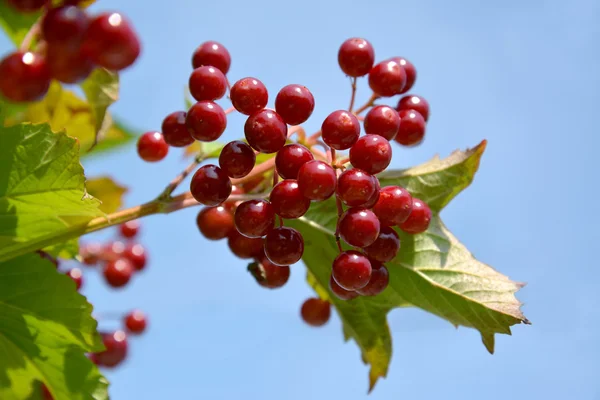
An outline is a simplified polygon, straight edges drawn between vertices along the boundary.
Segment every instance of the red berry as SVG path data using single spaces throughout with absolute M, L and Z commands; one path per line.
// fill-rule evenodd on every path
M 273 207 L 268 201 L 259 199 L 245 201 L 238 205 L 234 215 L 234 220 L 236 228 L 242 235 L 255 238 L 264 236 L 273 229 L 275 218 L 275 213 Z
M 381 105 L 372 108 L 366 115 L 364 121 L 364 129 L 367 134 L 376 134 L 383 137 L 389 141 L 393 139 L 397 135 L 401 125 L 401 120 L 397 111 L 390 107 L 385 105 Z
M 147 319 L 144 313 L 138 310 L 134 310 L 126 315 L 124 319 L 124 323 L 128 331 L 129 332 L 135 334 L 140 334 L 144 332 L 147 326 Z
M 34 12 L 39 10 L 47 4 L 50 0 L 7 0 L 10 5 L 17 10 L 23 13 L 27 13 Z
M 248 269 L 260 286 L 271 289 L 279 288 L 285 285 L 289 279 L 290 273 L 290 266 L 278 266 L 269 261 L 266 257 L 262 256 L 255 262 L 249 265 Z
M 203 66 L 195 69 L 191 74 L 189 80 L 189 89 L 192 96 L 198 101 L 209 100 L 213 101 L 222 98 L 225 94 L 227 90 L 227 80 L 224 74 L 218 69 L 212 66 Z
M 285 179 L 274 186 L 270 194 L 270 201 L 276 214 L 283 218 L 290 219 L 298 218 L 304 215 L 308 210 L 310 206 L 310 200 L 302 195 L 297 180 Z
M 300 168 L 307 162 L 314 160 L 314 157 L 309 149 L 302 145 L 298 144 L 287 144 L 277 153 L 275 161 L 277 173 L 284 179 L 297 179 Z
M 423 97 L 415 95 L 409 95 L 402 97 L 399 101 L 396 109 L 399 111 L 406 110 L 413 110 L 418 112 L 421 114 L 425 121 L 427 121 L 429 117 L 430 109 L 429 104 Z
M 220 154 L 219 159 L 219 164 L 222 170 L 226 172 L 229 177 L 234 178 L 241 178 L 247 175 L 251 172 L 255 165 L 256 157 L 254 150 L 247 144 L 241 141 L 233 141 L 225 145 Z
M 383 262 L 388 262 L 395 258 L 400 248 L 400 242 L 398 234 L 396 233 L 394 229 L 388 226 L 381 226 L 379 235 L 373 243 L 363 249 L 366 255 L 372 260 Z
M 45 384 L 42 384 L 41 387 L 42 396 L 44 400 L 54 400 L 54 398 Z
M 341 201 L 348 206 L 353 207 L 361 206 L 367 203 L 376 193 L 379 187 L 377 178 L 359 169 L 354 168 L 344 171 L 338 178 L 338 180 L 336 192 Z
M 32 102 L 38 100 L 46 94 L 50 85 L 50 74 L 45 60 L 42 56 L 29 52 L 15 52 L 10 54 L 0 61 L 0 94 L 9 100 L 15 102 Z
M 198 228 L 203 236 L 210 240 L 218 240 L 223 239 L 229 236 L 235 228 L 233 214 L 231 210 L 223 206 L 218 206 L 216 207 L 206 207 L 201 209 L 197 216 L 196 221 Z
M 401 124 L 398 135 L 393 139 L 398 143 L 405 146 L 415 146 L 422 142 L 425 133 L 426 125 L 424 119 L 419 112 L 412 110 L 403 110 L 398 113 L 401 118 Z
M 331 307 L 330 303 L 324 300 L 317 298 L 308 298 L 303 304 L 301 308 L 301 314 L 302 318 L 307 324 L 312 326 L 317 327 L 321 326 L 327 323 L 330 317 L 331 311 Z
M 380 193 L 380 186 L 378 178 L 376 181 L 377 183 L 377 188 L 378 188 L 376 192 L 362 207 L 363 208 L 372 209 L 378 201 Z
M 417 74 L 416 68 L 414 66 L 410 61 L 405 58 L 401 57 L 395 57 L 396 61 L 402 66 L 405 72 L 406 76 L 406 82 L 404 87 L 401 93 L 405 93 L 409 91 L 413 86 L 416 80 Z
M 368 83 L 373 92 L 378 95 L 384 97 L 390 97 L 401 93 L 406 83 L 406 74 L 404 70 L 396 60 L 386 60 L 374 66 L 369 73 Z
M 237 111 L 246 115 L 250 115 L 264 108 L 268 102 L 268 91 L 265 85 L 258 79 L 250 77 L 239 79 L 231 88 L 230 93 L 232 104 Z
M 329 283 L 329 287 L 331 291 L 338 299 L 347 301 L 348 300 L 352 300 L 360 295 L 355 291 L 350 291 L 345 289 L 338 284 L 334 279 L 333 275 L 331 275 Z
M 114 240 L 116 241 L 109 242 L 104 246 L 103 251 L 101 258 L 105 261 L 113 261 L 123 257 L 126 249 L 126 246 L 124 242 L 118 240 Z
M 217 104 L 211 101 L 201 101 L 196 103 L 188 110 L 186 118 L 186 126 L 190 135 L 197 140 L 205 142 L 211 142 L 216 140 L 222 135 L 226 128 L 227 124 L 227 118 L 223 109 Z
M 350 112 L 343 110 L 338 110 L 331 113 L 324 121 L 321 128 L 323 141 L 332 148 L 338 150 L 344 150 L 348 149 L 354 145 L 358 139 L 360 134 L 360 124 L 357 118 Z
M 233 230 L 228 238 L 228 245 L 233 254 L 238 257 L 242 259 L 249 259 L 257 257 L 263 253 L 263 246 L 264 242 L 263 238 L 249 238 L 241 234 L 237 230 Z
M 399 226 L 404 232 L 412 234 L 416 234 L 425 232 L 428 228 L 432 217 L 431 211 L 428 205 L 420 199 L 413 197 L 412 200 L 412 210 L 408 218 Z
M 83 275 L 81 269 L 77 268 L 73 268 L 66 272 L 66 273 L 75 283 L 78 291 L 81 287 L 83 283 Z
M 84 264 L 90 266 L 97 264 L 104 250 L 103 246 L 99 243 L 88 243 L 80 245 L 80 255 Z
M 156 162 L 162 160 L 167 156 L 169 148 L 162 133 L 158 132 L 146 132 L 138 139 L 137 148 L 138 154 L 143 161 L 152 162 Z
M 332 275 L 336 283 L 346 290 L 354 290 L 362 288 L 366 286 L 370 280 L 372 269 L 371 264 L 367 257 L 356 251 L 351 250 L 340 253 L 333 262 Z
M 132 65 L 141 53 L 141 46 L 137 35 L 130 23 L 122 14 L 116 13 L 102 13 L 94 18 L 90 23 L 86 32 L 82 45 L 82 52 L 96 64 L 110 70 L 122 70 Z
M 304 241 L 302 235 L 295 229 L 287 227 L 279 227 L 271 230 L 265 237 L 264 249 L 266 257 L 273 263 L 280 266 L 292 265 L 300 260 L 303 254 L 304 248 Z
M 48 45 L 46 51 L 46 61 L 48 70 L 52 78 L 64 83 L 72 84 L 77 83 L 87 78 L 94 69 L 94 65 L 89 58 L 82 54 L 79 49 L 69 52 L 65 51 L 59 46 L 54 46 Z
M 219 69 L 223 74 L 227 74 L 231 63 L 231 58 L 227 49 L 221 44 L 215 41 L 208 41 L 201 44 L 194 52 L 192 59 L 192 64 L 194 69 L 203 66 L 209 65 Z
M 385 170 L 391 162 L 392 154 L 392 150 L 388 141 L 384 138 L 378 135 L 365 135 L 360 138 L 350 150 L 350 161 L 353 166 L 371 174 L 376 174 Z
M 238 185 L 232 185 L 232 191 L 230 196 L 227 201 L 223 204 L 223 206 L 232 212 L 234 212 L 237 207 L 241 202 L 240 200 L 235 200 L 231 199 L 232 196 L 237 195 L 241 195 L 245 193 L 245 189 L 242 187 Z M 263 176 L 259 176 L 262 180 Z M 233 218 L 233 213 L 232 215 Z
M 309 199 L 318 201 L 325 200 L 332 196 L 335 192 L 337 179 L 335 171 L 330 165 L 318 160 L 313 160 L 304 164 L 300 169 L 298 175 L 298 182 L 299 188 L 304 197 Z
M 343 72 L 352 77 L 358 77 L 366 75 L 370 71 L 373 66 L 375 58 L 374 50 L 370 42 L 361 38 L 349 38 L 341 46 L 338 52 L 338 62 Z
M 122 237 L 127 238 L 132 238 L 136 236 L 139 232 L 140 226 L 140 224 L 138 220 L 132 220 L 124 223 L 119 226 L 119 230 Z
M 268 154 L 277 152 L 284 146 L 287 139 L 287 126 L 282 118 L 274 110 L 264 109 L 256 112 L 249 116 L 244 126 L 245 137 L 252 148 L 260 152 Z
M 125 286 L 129 282 L 134 271 L 134 268 L 132 264 L 128 259 L 124 258 L 118 258 L 120 259 L 112 260 L 107 263 L 103 272 L 106 280 L 109 285 L 115 288 L 119 288 Z
M 315 103 L 312 93 L 304 86 L 296 84 L 291 84 L 282 88 L 277 95 L 275 102 L 275 108 L 277 112 L 288 125 L 299 125 L 306 121 L 311 115 L 314 109 Z
M 389 273 L 387 269 L 382 263 L 376 262 L 371 261 L 372 270 L 371 277 L 367 285 L 364 287 L 356 290 L 360 295 L 367 296 L 375 296 L 383 292 L 388 285 L 389 281 Z
M 76 6 L 70 5 L 49 9 L 42 21 L 41 30 L 47 45 L 60 48 L 70 53 L 78 51 L 89 23 L 88 17 L 85 11 Z
M 118 330 L 111 333 L 103 333 L 101 334 L 105 350 L 96 354 L 95 358 L 98 364 L 105 367 L 114 367 L 121 363 L 126 358 L 128 349 L 127 336 L 124 331 Z
M 231 181 L 225 172 L 215 165 L 209 164 L 199 168 L 193 176 L 190 186 L 190 190 L 194 198 L 200 203 L 207 206 L 217 206 L 224 202 L 230 196 L 232 189 L 232 185 Z
M 145 249 L 142 244 L 136 243 L 129 243 L 125 249 L 123 253 L 123 257 L 129 260 L 133 266 L 135 270 L 140 271 L 144 269 L 146 265 L 147 261 L 147 254 Z
M 370 210 L 362 208 L 350 208 L 343 213 L 339 220 L 339 233 L 343 240 L 352 246 L 359 247 L 365 247 L 374 243 L 378 236 L 380 231 L 380 223 L 376 215 Z
M 412 198 L 409 192 L 405 189 L 399 186 L 388 186 L 381 189 L 379 198 L 372 211 L 377 215 L 382 225 L 391 226 L 398 225 L 404 222 L 410 215 L 412 208 Z
M 184 147 L 192 144 L 194 140 L 187 128 L 186 121 L 187 113 L 183 111 L 177 111 L 166 116 L 162 123 L 161 129 L 165 140 L 168 145 L 175 147 Z

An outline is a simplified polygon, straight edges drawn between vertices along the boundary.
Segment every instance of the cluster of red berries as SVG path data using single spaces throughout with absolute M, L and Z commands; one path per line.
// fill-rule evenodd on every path
M 121 13 L 102 13 L 91 17 L 72 0 L 64 1 L 62 5 L 53 8 L 51 0 L 8 0 L 10 4 L 19 11 L 28 12 L 46 9 L 40 24 L 40 40 L 35 51 L 15 51 L 0 61 L 0 93 L 9 100 L 15 102 L 29 102 L 38 100 L 47 93 L 52 79 L 69 84 L 77 83 L 89 76 L 95 67 L 101 67 L 114 71 L 120 71 L 132 65 L 139 56 L 141 49 L 140 42 L 130 23 Z

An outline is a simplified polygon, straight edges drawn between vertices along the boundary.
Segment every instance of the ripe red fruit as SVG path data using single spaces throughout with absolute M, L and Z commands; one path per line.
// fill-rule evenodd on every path
M 402 224 L 409 216 L 412 209 L 412 197 L 407 190 L 399 186 L 388 186 L 381 189 L 379 198 L 372 211 L 377 215 L 382 225 L 392 226 Z
M 378 135 L 366 135 L 359 138 L 355 145 L 350 150 L 350 161 L 353 166 L 371 174 L 376 174 L 385 170 L 391 162 L 392 156 L 392 150 L 388 141 L 384 138 Z
M 103 251 L 103 246 L 99 243 L 88 243 L 80 245 L 80 255 L 84 264 L 90 266 L 97 264 L 100 258 Z
M 144 246 L 138 243 L 129 243 L 125 249 L 123 253 L 123 257 L 129 260 L 135 269 L 135 270 L 140 271 L 144 269 L 146 265 L 147 261 L 147 254 Z
M 105 350 L 95 355 L 95 358 L 98 364 L 105 367 L 114 367 L 121 363 L 126 358 L 128 349 L 127 336 L 124 331 L 118 330 L 111 333 L 102 333 L 101 335 L 105 349 Z
M 279 288 L 285 285 L 289 279 L 290 273 L 290 266 L 278 266 L 269 261 L 266 257 L 262 256 L 256 262 L 252 263 L 247 268 L 260 286 L 271 289 Z
M 10 5 L 17 10 L 23 13 L 27 13 L 34 12 L 39 10 L 47 4 L 50 0 L 6 0 Z
M 379 186 L 377 178 L 357 168 L 353 168 L 345 171 L 338 177 L 337 187 L 336 192 L 341 201 L 348 206 L 353 207 L 361 206 L 367 203 L 376 193 L 379 189 Z
M 201 101 L 196 103 L 188 110 L 186 118 L 186 126 L 190 135 L 195 139 L 200 141 L 207 142 L 215 141 L 222 135 L 226 128 L 227 124 L 227 118 L 225 112 L 218 104 L 211 101 Z
M 156 162 L 162 160 L 167 156 L 169 148 L 162 133 L 158 132 L 147 132 L 138 138 L 137 149 L 139 157 L 147 162 Z
M 317 298 L 308 298 L 303 304 L 301 308 L 301 314 L 302 318 L 307 324 L 312 326 L 317 327 L 321 326 L 327 323 L 330 317 L 331 311 L 331 307 L 330 303 L 324 300 Z
M 223 45 L 215 41 L 208 41 L 203 43 L 194 51 L 192 59 L 192 65 L 194 69 L 208 65 L 219 69 L 223 74 L 227 74 L 230 67 L 231 59 L 229 52 Z
M 425 121 L 429 119 L 430 108 L 429 104 L 423 97 L 415 95 L 409 95 L 402 97 L 399 101 L 396 109 L 399 111 L 406 110 L 414 110 L 421 114 Z
M 233 254 L 239 258 L 244 259 L 248 259 L 255 258 L 259 256 L 263 253 L 263 246 L 264 242 L 263 238 L 249 238 L 241 234 L 236 230 L 234 229 L 231 233 L 228 238 L 228 245 Z
M 307 162 L 314 160 L 314 157 L 310 150 L 304 146 L 299 144 L 287 144 L 277 153 L 275 161 L 277 173 L 284 179 L 297 179 L 300 168 Z
M 380 231 L 380 223 L 377 217 L 371 210 L 362 208 L 350 208 L 343 213 L 339 220 L 339 234 L 344 241 L 352 246 L 359 247 L 365 247 L 374 243 L 378 236 Z
M 119 231 L 121 236 L 125 238 L 132 238 L 136 236 L 139 232 L 140 226 L 140 224 L 138 220 L 131 220 L 119 225 Z
M 375 194 L 363 205 L 362 204 L 362 208 L 372 209 L 378 201 L 380 193 L 380 187 L 379 180 L 375 177 L 377 184 L 377 189 Z
M 298 182 L 299 188 L 303 196 L 309 199 L 318 201 L 325 200 L 333 195 L 335 191 L 337 178 L 334 170 L 330 165 L 318 160 L 313 160 L 304 164 L 300 169 L 298 175 Z
M 231 181 L 225 172 L 217 166 L 211 164 L 207 164 L 199 168 L 193 176 L 190 185 L 190 190 L 194 198 L 200 203 L 207 206 L 217 206 L 224 202 L 230 196 L 232 189 L 232 185 Z
M 404 232 L 412 234 L 416 234 L 425 232 L 428 229 L 432 216 L 431 210 L 427 204 L 421 200 L 413 197 L 412 200 L 412 210 L 407 220 L 400 225 L 400 227 Z
M 364 287 L 356 290 L 360 295 L 367 296 L 375 296 L 383 292 L 388 285 L 389 281 L 389 273 L 386 267 L 382 264 L 378 262 L 371 261 L 372 270 L 371 277 L 367 285 Z
M 73 268 L 66 272 L 67 277 L 68 275 L 75 283 L 78 291 L 81 287 L 83 283 L 83 274 L 80 268 Z
M 124 323 L 128 331 L 129 332 L 135 334 L 140 334 L 144 332 L 147 326 L 147 320 L 146 316 L 142 311 L 138 310 L 134 310 L 127 314 L 124 319 Z
M 76 6 L 70 5 L 60 7 L 52 8 L 48 10 L 42 21 L 41 29 L 43 37 L 48 45 L 52 47 L 58 47 L 65 52 L 71 53 L 78 51 L 89 23 L 89 19 L 85 11 Z
M 48 71 L 52 78 L 64 83 L 74 84 L 86 79 L 94 69 L 94 64 L 78 49 L 70 52 L 63 49 L 59 46 L 54 46 L 48 45 L 46 51 L 46 60 Z
M 41 387 L 42 396 L 44 400 L 54 400 L 54 398 L 45 384 L 42 384 Z
M 233 214 L 231 210 L 224 206 L 218 206 L 216 207 L 206 207 L 201 209 L 197 216 L 196 221 L 198 228 L 203 236 L 210 240 L 218 240 L 223 239 L 229 236 L 235 228 Z
M 333 262 L 332 275 L 336 283 L 344 289 L 352 291 L 366 286 L 370 279 L 372 271 L 371 263 L 365 255 L 353 250 L 341 252 Z
M 239 204 L 234 215 L 234 220 L 236 228 L 242 235 L 253 238 L 256 238 L 264 236 L 273 229 L 275 218 L 275 213 L 273 207 L 268 201 L 260 199 L 254 199 L 245 201 Z
M 262 109 L 249 116 L 244 126 L 245 137 L 252 148 L 260 152 L 268 154 L 277 152 L 284 146 L 287 139 L 287 126 L 279 114 L 272 110 L 266 109 Z
M 171 146 L 176 147 L 184 147 L 192 144 L 194 140 L 187 128 L 186 121 L 187 113 L 183 111 L 176 111 L 166 116 L 162 123 L 161 129 L 166 143 Z
M 245 189 L 241 186 L 237 185 L 232 185 L 232 191 L 230 196 L 227 201 L 224 202 L 223 205 L 225 208 L 232 212 L 234 212 L 237 207 L 241 202 L 240 200 L 235 200 L 230 198 L 235 195 L 240 195 L 246 193 Z M 262 181 L 263 176 L 258 176 L 260 177 Z
M 310 200 L 302 195 L 297 180 L 285 179 L 274 186 L 270 194 L 270 201 L 276 214 L 283 218 L 292 219 L 298 218 L 304 215 L 308 210 L 310 206 Z
M 395 258 L 400 248 L 400 240 L 398 235 L 393 228 L 386 226 L 381 226 L 379 235 L 373 243 L 363 249 L 365 253 L 372 261 L 387 262 Z
M 332 148 L 338 150 L 344 150 L 348 149 L 354 145 L 358 139 L 360 134 L 360 124 L 357 118 L 350 112 L 343 110 L 338 110 L 331 113 L 323 122 L 321 129 L 323 141 Z
M 403 68 L 405 72 L 406 76 L 406 82 L 404 87 L 401 93 L 405 93 L 409 91 L 413 86 L 416 80 L 417 74 L 416 68 L 414 66 L 410 61 L 405 58 L 401 57 L 396 57 L 396 59 Z
M 424 119 L 419 112 L 412 110 L 403 110 L 398 113 L 401 118 L 401 125 L 398 133 L 394 140 L 398 143 L 405 146 L 414 146 L 421 143 L 425 134 L 426 124 Z
M 304 86 L 296 84 L 291 84 L 282 88 L 277 95 L 275 102 L 275 107 L 276 111 L 288 125 L 299 125 L 306 121 L 311 115 L 314 109 L 315 101 L 313 96 L 309 89 Z
M 117 71 L 122 70 L 132 65 L 141 53 L 141 45 L 137 35 L 130 23 L 122 14 L 116 13 L 103 13 L 92 19 L 85 34 L 82 46 L 83 53 L 97 65 L 108 69 Z
M 10 54 L 0 61 L 0 94 L 9 100 L 15 102 L 32 102 L 38 100 L 46 94 L 50 85 L 50 76 L 46 61 L 42 56 L 29 52 L 21 52 L 17 51 Z
M 343 72 L 352 77 L 358 77 L 366 75 L 372 69 L 375 59 L 375 54 L 371 43 L 364 39 L 360 38 L 349 38 L 341 46 L 338 52 L 338 62 Z
M 230 91 L 230 98 L 235 109 L 242 114 L 249 115 L 264 108 L 268 102 L 268 91 L 265 85 L 258 79 L 250 77 L 246 77 L 235 82 Z
M 386 60 L 374 66 L 369 73 L 368 83 L 373 92 L 378 95 L 384 97 L 390 97 L 401 93 L 406 83 L 406 74 L 404 70 L 396 60 Z
M 366 115 L 364 121 L 364 129 L 367 134 L 375 134 L 383 137 L 389 141 L 393 139 L 397 135 L 401 125 L 401 120 L 397 111 L 390 107 L 385 105 L 381 105 L 372 108 Z
M 274 264 L 281 266 L 291 265 L 301 260 L 304 249 L 304 241 L 302 235 L 295 229 L 287 227 L 279 227 L 271 230 L 265 237 L 264 248 L 266 257 Z
M 104 247 L 102 253 L 102 257 L 103 261 L 113 261 L 119 258 L 122 258 L 126 248 L 126 246 L 124 242 L 118 240 L 114 240 L 116 241 L 108 242 Z
M 189 80 L 189 86 L 190 94 L 198 101 L 208 100 L 213 101 L 222 98 L 225 94 L 227 90 L 227 80 L 224 74 L 218 69 L 212 66 L 203 66 L 195 69 L 191 74 Z
M 128 259 L 124 258 L 120 258 L 115 260 L 110 261 L 107 263 L 103 272 L 105 279 L 109 285 L 115 288 L 119 288 L 125 286 L 129 282 L 134 271 L 134 268 L 132 264 Z
M 338 284 L 334 279 L 332 274 L 329 283 L 329 287 L 331 291 L 338 299 L 347 301 L 348 300 L 352 300 L 360 295 L 355 291 L 350 291 L 345 289 Z
M 241 178 L 247 175 L 251 172 L 255 165 L 256 157 L 254 150 L 249 145 L 242 141 L 236 140 L 225 145 L 220 154 L 219 159 L 219 164 L 222 170 L 231 178 Z

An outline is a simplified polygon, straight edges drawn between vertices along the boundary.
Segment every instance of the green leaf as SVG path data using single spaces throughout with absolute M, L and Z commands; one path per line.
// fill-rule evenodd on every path
M 79 146 L 76 140 L 63 133 L 53 133 L 47 124 L 34 125 L 30 124 L 21 124 L 8 128 L 0 126 L 0 261 L 16 256 L 27 241 L 49 236 L 48 245 L 57 243 L 51 238 L 59 235 L 72 227 L 84 227 L 86 223 L 95 217 L 104 215 L 99 209 L 100 202 L 87 194 L 84 183 L 85 179 L 79 159 Z
M 100 210 L 108 214 L 115 212 L 120 209 L 123 203 L 123 195 L 127 192 L 127 188 L 118 184 L 110 177 L 103 176 L 101 177 L 88 179 L 86 182 L 86 187 L 89 194 L 101 201 Z
M 81 87 L 91 108 L 95 125 L 95 133 L 93 147 L 98 141 L 99 137 L 106 133 L 111 124 L 106 121 L 107 111 L 109 106 L 118 100 L 119 94 L 119 77 L 116 72 L 112 72 L 103 68 L 97 68 L 91 73 L 89 77 L 80 84 Z

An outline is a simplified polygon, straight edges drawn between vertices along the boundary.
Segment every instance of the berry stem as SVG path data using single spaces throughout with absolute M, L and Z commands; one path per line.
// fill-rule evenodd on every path
M 275 157 L 273 157 L 255 166 L 250 173 L 242 178 L 231 179 L 232 185 L 239 185 L 246 182 L 250 181 L 256 177 L 256 176 L 261 175 L 275 167 Z
M 232 107 L 230 107 L 223 112 L 227 115 L 236 110 L 235 109 L 232 105 Z
M 157 198 L 158 201 L 163 201 L 168 200 L 173 192 L 190 173 L 194 171 L 199 164 L 206 159 L 205 153 L 200 153 L 195 157 L 193 162 L 188 165 L 179 175 L 175 177 Z
M 25 52 L 29 51 L 33 42 L 41 33 L 41 25 L 43 14 L 31 27 L 24 38 L 19 47 L 20 52 Z
M 354 111 L 353 112 L 356 116 L 360 115 L 363 112 L 374 105 L 374 102 L 380 97 L 374 93 L 373 93 L 369 99 L 365 104 Z
M 355 102 L 357 87 L 357 78 L 355 77 L 354 76 L 351 80 L 351 86 L 352 90 L 349 108 L 348 107 L 348 111 L 352 112 Z
M 182 194 L 174 197 L 173 197 L 171 201 L 167 204 L 161 212 L 166 214 L 173 212 L 183 209 L 191 207 L 200 205 L 200 203 L 194 199 L 190 192 L 186 192 Z M 263 199 L 268 197 L 269 193 L 253 193 L 249 194 L 231 195 L 227 200 L 232 202 L 243 201 L 257 199 Z

